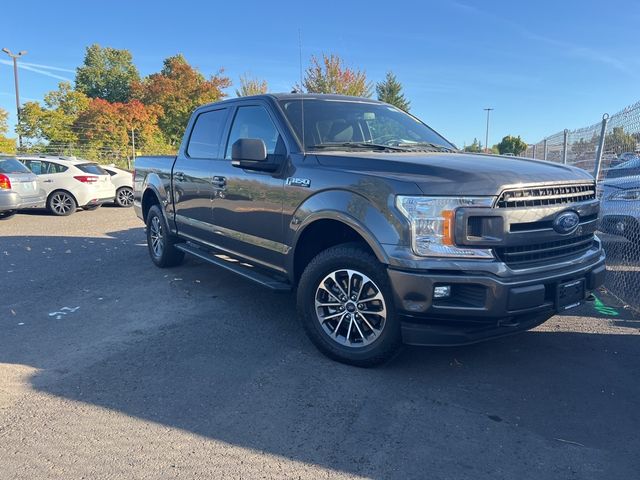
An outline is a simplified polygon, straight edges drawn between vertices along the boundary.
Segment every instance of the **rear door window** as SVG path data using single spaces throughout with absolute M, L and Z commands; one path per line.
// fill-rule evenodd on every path
M 209 111 L 199 114 L 195 121 L 189 140 L 187 151 L 188 156 L 194 158 L 218 158 L 219 156 L 221 138 L 227 117 L 227 109 L 219 109 L 217 110 Z

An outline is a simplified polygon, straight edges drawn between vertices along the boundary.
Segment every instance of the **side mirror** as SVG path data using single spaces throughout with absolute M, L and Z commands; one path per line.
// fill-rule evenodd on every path
M 240 138 L 232 146 L 232 161 L 248 161 L 261 162 L 267 159 L 266 145 L 262 139 L 246 138 Z
M 278 164 L 266 160 L 268 159 L 265 142 L 261 139 L 247 138 L 240 138 L 232 146 L 232 166 L 240 168 L 250 170 L 273 172 L 278 169 Z

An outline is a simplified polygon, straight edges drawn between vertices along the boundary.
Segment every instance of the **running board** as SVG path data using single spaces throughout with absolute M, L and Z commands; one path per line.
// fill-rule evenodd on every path
M 200 247 L 192 243 L 188 242 L 175 244 L 174 247 L 184 252 L 195 256 L 209 263 L 225 269 L 277 292 L 289 292 L 293 289 L 290 284 L 284 281 L 276 279 L 260 270 L 259 268 L 234 258 L 222 253 L 217 253 Z

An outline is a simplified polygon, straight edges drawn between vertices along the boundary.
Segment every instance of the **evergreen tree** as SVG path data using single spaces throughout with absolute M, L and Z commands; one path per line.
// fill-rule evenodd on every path
M 376 84 L 376 89 L 378 100 L 391 104 L 408 113 L 410 109 L 410 101 L 407 100 L 402 92 L 403 88 L 401 84 L 393 73 L 389 71 L 383 81 Z

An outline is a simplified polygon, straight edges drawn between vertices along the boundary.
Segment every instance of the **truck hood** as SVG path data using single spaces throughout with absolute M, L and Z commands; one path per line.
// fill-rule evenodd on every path
M 319 163 L 326 167 L 349 171 L 356 174 L 364 174 L 415 183 L 425 194 L 436 195 L 472 195 L 489 196 L 498 195 L 504 188 L 517 186 L 593 181 L 593 177 L 583 170 L 555 163 L 518 157 L 506 157 L 495 155 L 456 153 L 424 152 L 389 153 L 383 152 L 328 152 L 316 154 Z

